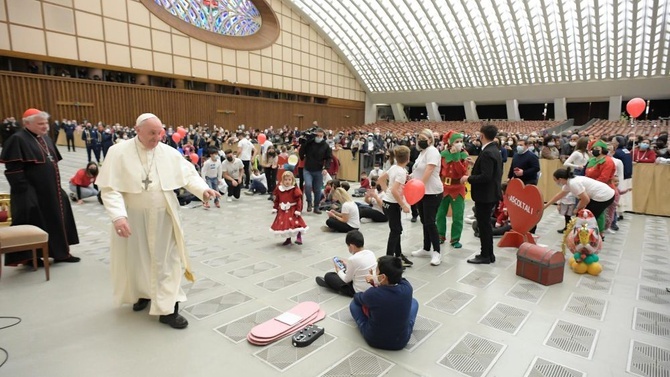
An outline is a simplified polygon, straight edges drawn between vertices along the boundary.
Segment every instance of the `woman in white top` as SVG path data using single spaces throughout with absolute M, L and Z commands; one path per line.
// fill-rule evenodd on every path
M 574 211 L 575 215 L 580 210 L 584 208 L 592 212 L 595 218 L 597 218 L 600 232 L 602 233 L 605 227 L 605 217 L 604 211 L 614 202 L 615 196 L 614 189 L 602 182 L 583 176 L 575 176 L 570 168 L 559 168 L 553 174 L 553 178 L 557 185 L 561 186 L 561 191 L 556 195 L 545 205 L 545 209 L 570 193 L 579 199 L 579 201 Z
M 417 140 L 417 148 L 421 151 L 413 166 L 411 177 L 422 181 L 425 186 L 425 193 L 422 199 L 416 204 L 423 227 L 423 247 L 411 254 L 416 257 L 431 257 L 431 265 L 439 265 L 441 261 L 440 246 L 439 236 L 436 224 L 436 214 L 443 196 L 443 185 L 439 177 L 441 162 L 441 157 L 439 152 L 434 145 L 434 139 L 432 131 L 428 129 L 424 129 L 419 134 Z M 431 245 L 434 252 L 431 253 Z
M 334 201 L 341 203 L 341 212 L 337 212 L 332 210 L 327 211 L 328 218 L 326 222 L 326 226 L 322 227 L 322 230 L 327 231 L 332 231 L 344 233 L 360 228 L 360 220 L 358 207 L 347 191 L 340 187 L 338 187 L 334 192 L 332 197 Z
M 589 139 L 586 137 L 581 137 L 576 143 L 575 149 L 573 152 L 564 163 L 564 166 L 572 169 L 575 176 L 584 176 L 584 169 L 590 157 L 587 151 Z

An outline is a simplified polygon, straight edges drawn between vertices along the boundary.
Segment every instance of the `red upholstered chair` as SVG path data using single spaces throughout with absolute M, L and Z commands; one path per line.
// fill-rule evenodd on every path
M 20 251 L 31 250 L 33 259 L 33 269 L 37 271 L 37 250 L 41 248 L 47 282 L 50 278 L 49 271 L 49 264 L 48 233 L 38 227 L 31 225 L 21 225 L 11 226 L 10 200 L 7 197 L 0 199 L 0 212 L 5 212 L 7 216 L 7 220 L 0 223 L 0 277 L 3 263 L 2 259 L 2 255 Z M 0 193 L 0 197 L 4 196 Z

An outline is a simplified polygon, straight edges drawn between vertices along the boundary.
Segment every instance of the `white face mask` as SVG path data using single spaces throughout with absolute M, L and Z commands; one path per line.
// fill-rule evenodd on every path
M 460 152 L 463 148 L 463 144 L 462 142 L 458 142 L 454 144 L 454 148 L 455 150 Z
M 373 272 L 372 277 L 373 286 L 375 287 L 379 287 L 380 286 L 380 282 L 377 274 L 375 273 L 377 272 Z
M 576 147 L 576 142 L 571 141 L 570 143 L 569 141 L 569 145 L 574 147 L 575 145 Z
M 506 142 L 508 143 L 507 144 L 511 146 L 512 144 L 513 146 L 513 141 L 511 140 Z

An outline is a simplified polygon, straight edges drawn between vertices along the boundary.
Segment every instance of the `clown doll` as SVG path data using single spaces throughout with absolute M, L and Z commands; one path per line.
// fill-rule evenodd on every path
M 454 248 L 461 248 L 460 239 L 463 227 L 463 215 L 464 211 L 466 190 L 464 185 L 459 182 L 462 176 L 467 175 L 468 167 L 468 154 L 463 149 L 463 135 L 450 131 L 442 138 L 446 148 L 440 153 L 442 158 L 440 172 L 440 178 L 443 184 L 443 198 L 437 212 L 436 221 L 441 244 L 446 240 L 446 216 L 450 205 L 452 210 L 452 221 L 450 243 Z

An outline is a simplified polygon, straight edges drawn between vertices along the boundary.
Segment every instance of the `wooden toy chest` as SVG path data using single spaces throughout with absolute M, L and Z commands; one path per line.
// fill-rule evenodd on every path
M 529 243 L 523 243 L 519 248 L 517 252 L 517 263 L 516 274 L 520 276 L 536 282 L 546 286 L 561 283 L 563 280 L 565 261 L 564 255 L 559 251 L 553 251 L 548 248 Z

